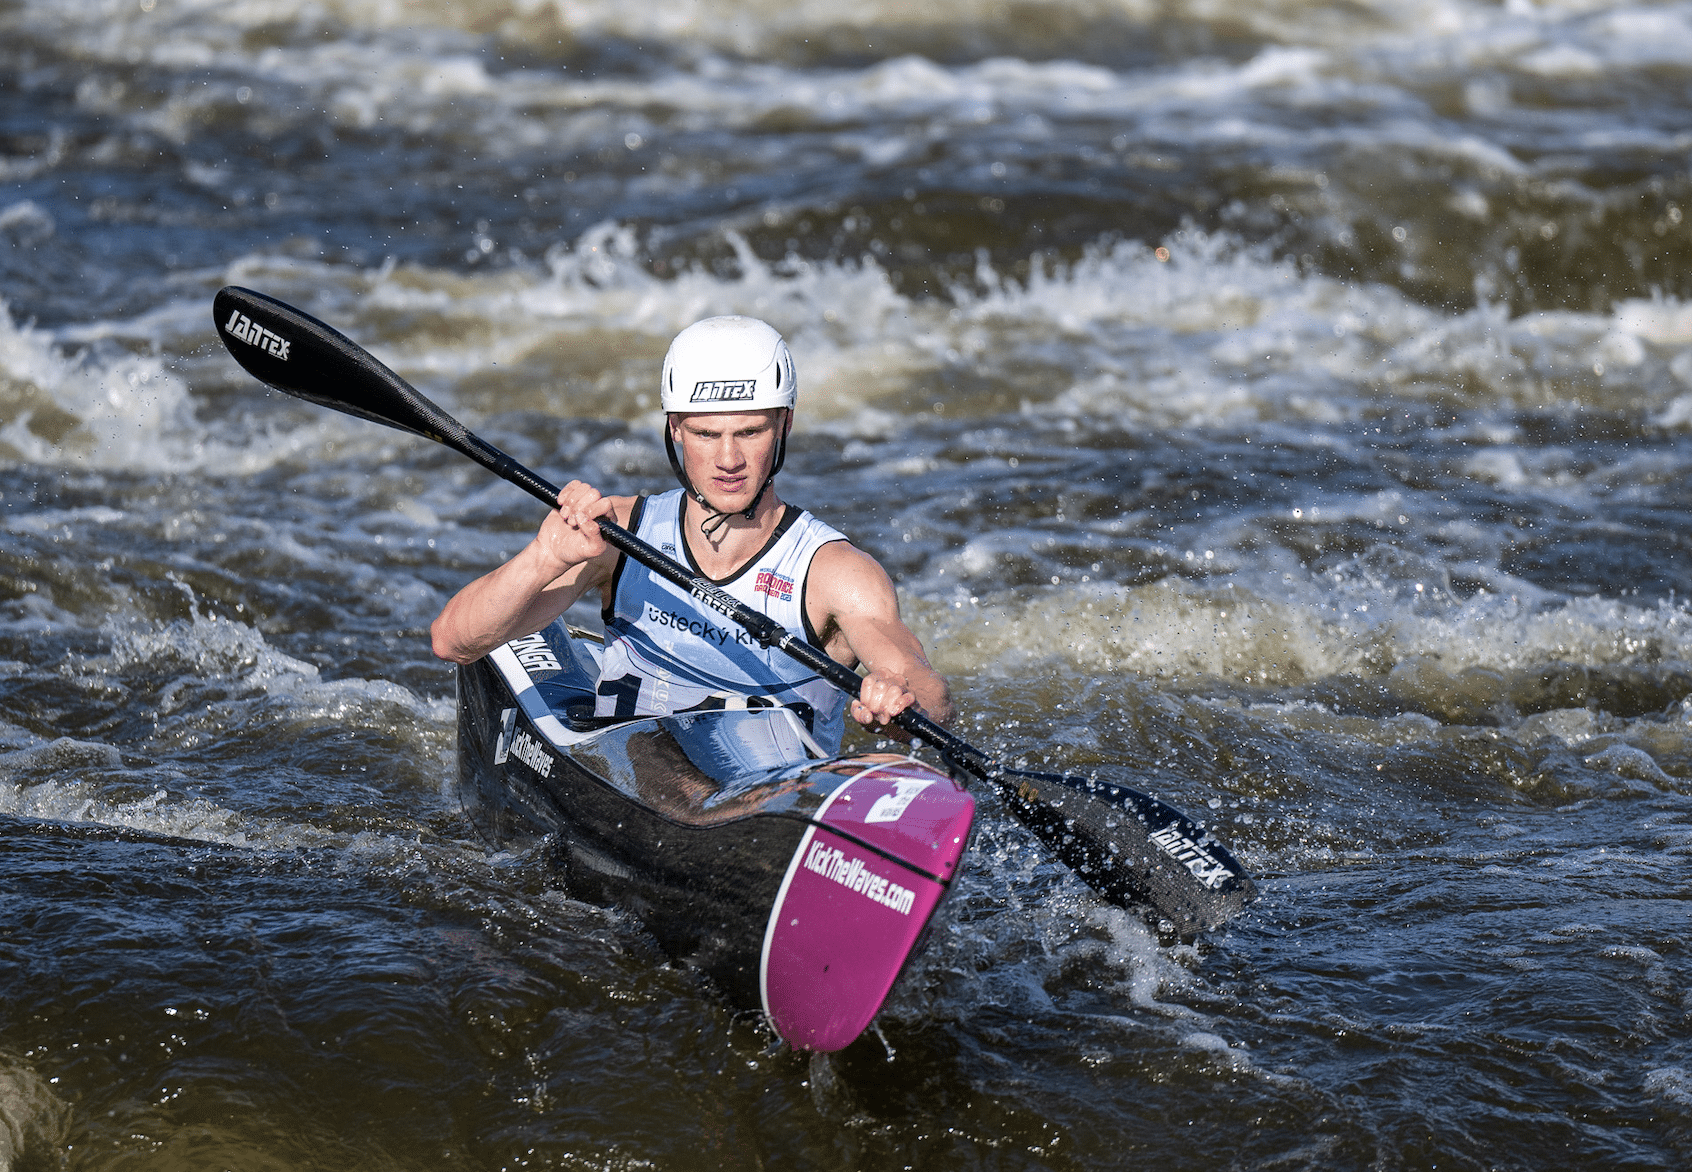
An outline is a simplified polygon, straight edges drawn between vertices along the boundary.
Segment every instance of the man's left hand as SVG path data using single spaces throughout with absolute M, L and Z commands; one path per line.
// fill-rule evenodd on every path
M 901 712 L 915 705 L 916 698 L 903 677 L 886 668 L 879 668 L 864 676 L 858 697 L 851 702 L 850 711 L 853 718 L 864 725 L 886 725 Z

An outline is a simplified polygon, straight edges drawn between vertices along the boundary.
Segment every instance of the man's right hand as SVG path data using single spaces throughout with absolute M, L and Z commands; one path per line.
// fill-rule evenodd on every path
M 614 518 L 613 503 L 592 486 L 574 479 L 558 493 L 558 507 L 545 518 L 537 536 L 542 552 L 556 563 L 558 574 L 604 554 L 608 548 L 600 532 L 596 517 Z
M 431 626 L 432 646 L 438 658 L 468 664 L 509 639 L 535 632 L 563 613 L 586 593 L 608 583 L 616 562 L 599 529 L 597 518 L 619 519 L 619 502 L 605 497 L 590 485 L 574 480 L 559 492 L 558 508 L 548 513 L 534 539 L 506 563 L 465 586 L 450 600 Z M 633 506 L 633 498 L 619 498 L 625 512 Z

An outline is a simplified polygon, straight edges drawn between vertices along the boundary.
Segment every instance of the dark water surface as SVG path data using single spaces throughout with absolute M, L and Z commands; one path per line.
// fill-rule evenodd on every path
M 0 8 L 0 1163 L 0 1169 L 627 1169 L 642 1168 L 1683 1169 L 1692 1149 L 1692 4 L 1443 0 L 1345 5 L 942 0 L 935 4 L 22 0 Z M 707 313 L 757 313 L 787 333 L 801 369 L 801 420 L 782 485 L 888 564 L 976 742 L 1032 762 L 1100 770 L 1210 819 L 1262 880 L 1263 900 L 1226 930 L 1181 946 L 1091 896 L 991 801 L 951 917 L 865 1039 L 831 1059 L 796 1056 L 659 955 L 637 921 L 569 898 L 541 854 L 489 856 L 456 809 L 453 677 L 428 654 L 426 625 L 457 586 L 519 549 L 538 519 L 530 501 L 439 447 L 262 392 L 221 351 L 208 306 L 226 282 L 269 291 L 341 327 L 492 441 L 549 476 L 631 493 L 668 485 L 653 389 L 668 337 Z

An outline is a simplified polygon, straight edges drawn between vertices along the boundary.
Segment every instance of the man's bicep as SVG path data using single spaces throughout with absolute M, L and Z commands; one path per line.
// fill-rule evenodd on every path
M 866 554 L 850 546 L 843 546 L 822 566 L 827 608 L 824 619 L 838 629 L 854 656 L 868 670 L 884 666 L 899 670 L 909 660 L 927 666 L 920 643 L 901 619 L 896 589 L 883 568 Z
M 874 559 L 843 540 L 823 546 L 814 557 L 807 576 L 806 595 L 807 616 L 814 630 L 832 645 L 839 639 L 853 645 L 855 632 L 866 622 L 890 615 L 896 619 L 898 614 L 897 596 L 890 580 Z

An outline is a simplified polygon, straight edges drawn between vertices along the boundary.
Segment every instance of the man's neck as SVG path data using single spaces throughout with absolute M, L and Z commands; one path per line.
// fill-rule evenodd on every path
M 709 578 L 720 580 L 733 575 L 761 551 L 783 518 L 787 507 L 780 499 L 772 486 L 764 494 L 750 519 L 734 513 L 707 538 L 700 527 L 712 514 L 689 494 L 683 493 L 681 523 L 682 535 L 695 562 Z

